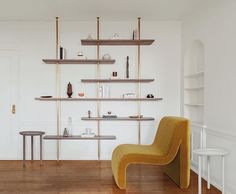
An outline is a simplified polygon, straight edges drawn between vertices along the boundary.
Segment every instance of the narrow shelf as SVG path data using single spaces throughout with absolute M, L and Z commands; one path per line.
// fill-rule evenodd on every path
M 192 103 L 186 103 L 183 105 L 188 106 L 204 106 L 204 104 Z
M 106 60 L 101 59 L 97 60 L 98 59 L 42 59 L 44 63 L 49 64 L 98 64 L 96 63 L 105 64 L 114 64 L 115 62 L 115 60 L 114 59 Z
M 82 45 L 127 45 L 125 46 L 132 45 L 150 45 L 156 40 L 150 39 L 133 40 L 129 39 L 106 39 L 94 40 L 82 39 L 81 42 Z
M 162 98 L 83 98 L 85 97 L 78 98 L 59 98 L 55 97 L 49 98 L 44 98 L 38 97 L 40 98 L 35 98 L 35 100 L 44 101 L 158 101 L 164 99 Z
M 90 83 L 104 82 L 115 83 L 136 83 L 140 82 L 144 83 L 144 82 L 148 83 L 146 82 L 151 82 L 155 80 L 153 79 L 81 79 L 81 82 Z
M 204 75 L 204 72 L 202 71 L 200 72 L 198 72 L 187 75 L 183 76 L 186 78 L 192 78 L 202 76 Z
M 125 117 L 110 118 L 96 117 L 92 117 L 90 118 L 86 117 L 82 117 L 81 120 L 92 121 L 96 121 L 100 120 L 105 121 L 150 121 L 155 120 L 154 118 L 150 117 L 135 118 Z
M 91 137 L 83 137 L 80 135 L 74 136 L 70 136 L 66 137 L 61 135 L 60 136 L 54 135 L 48 135 L 44 136 L 44 139 L 49 140 L 112 140 L 116 139 L 116 136 L 110 135 L 103 135 Z
M 204 86 L 197 86 L 199 87 L 193 87 L 185 88 L 183 89 L 187 91 L 192 90 L 200 90 L 204 89 Z

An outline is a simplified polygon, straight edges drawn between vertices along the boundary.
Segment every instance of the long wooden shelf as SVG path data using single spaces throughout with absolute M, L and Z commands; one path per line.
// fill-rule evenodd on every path
M 61 98 L 55 97 L 49 98 L 45 98 L 37 97 L 39 98 L 35 98 L 35 100 L 44 101 L 158 101 L 164 99 L 162 98 L 83 98 L 85 97 L 77 98 Z
M 142 83 L 146 83 L 154 81 L 154 79 L 81 79 L 81 82 L 90 83 L 104 82 L 115 83 L 140 83 L 138 82 Z
M 92 121 L 98 121 L 102 120 L 103 121 L 151 121 L 155 120 L 154 118 L 150 117 L 135 118 L 125 117 L 110 118 L 96 117 L 90 117 L 92 118 L 86 117 L 82 117 L 81 120 Z
M 116 136 L 110 135 L 103 135 L 91 137 L 83 137 L 80 135 L 74 136 L 70 136 L 66 137 L 61 135 L 60 136 L 54 135 L 48 135 L 44 136 L 44 139 L 49 140 L 112 140 L 116 139 Z
M 114 64 L 115 62 L 115 60 L 113 59 L 106 60 L 102 59 L 96 60 L 98 59 L 42 59 L 43 62 L 47 64 L 98 64 L 96 63 L 105 64 Z
M 95 39 L 90 40 L 86 39 L 82 39 L 81 42 L 82 45 L 124 45 L 126 46 L 131 45 L 129 46 L 136 45 L 150 45 L 156 40 L 152 39 L 143 39 L 139 40 L 123 39 L 107 39 L 93 40 Z

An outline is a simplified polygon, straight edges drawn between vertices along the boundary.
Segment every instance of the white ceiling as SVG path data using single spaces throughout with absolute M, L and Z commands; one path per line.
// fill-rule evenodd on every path
M 77 20 L 81 21 L 94 20 L 98 16 L 102 17 L 103 20 L 133 20 L 139 16 L 146 20 L 180 20 L 185 17 L 197 8 L 201 2 L 205 0 L 0 0 L 0 21 L 8 21 L 15 20 L 19 21 L 30 20 L 34 21 L 45 20 L 49 20 L 54 19 L 55 16 L 59 16 L 64 20 Z

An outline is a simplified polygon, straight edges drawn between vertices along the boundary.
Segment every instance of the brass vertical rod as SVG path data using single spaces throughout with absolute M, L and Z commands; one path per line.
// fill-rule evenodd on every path
M 98 41 L 99 41 L 100 37 L 99 38 L 100 32 L 100 26 L 99 19 L 101 18 L 97 17 L 97 41 Z M 97 79 L 100 79 L 100 65 L 99 60 L 97 63 Z M 100 42 L 97 42 L 97 59 L 98 61 L 100 57 L 100 47 L 99 43 Z M 100 117 L 100 102 L 98 99 L 97 104 L 97 117 Z M 100 140 L 98 140 L 98 146 L 97 150 L 98 156 L 98 160 L 100 160 Z M 98 119 L 97 124 L 98 136 L 100 136 L 100 122 Z M 97 98 L 101 97 L 99 95 L 99 93 L 100 83 L 98 81 L 97 86 Z
M 141 18 L 139 16 L 138 21 L 138 42 L 139 40 L 138 47 L 138 74 L 137 76 L 139 80 L 140 78 L 140 65 L 141 67 L 140 62 L 140 33 L 141 35 L 140 28 L 140 22 Z M 138 121 L 138 144 L 141 144 L 141 123 L 142 122 Z M 137 85 L 138 94 L 138 98 L 142 97 L 141 96 L 141 89 L 140 84 L 142 83 L 138 82 Z M 141 103 L 142 102 L 138 101 L 138 115 L 140 118 L 141 110 Z
M 60 85 L 61 79 L 60 74 L 61 76 L 61 71 L 59 63 L 57 63 L 56 66 L 56 95 L 59 99 L 60 95 Z M 60 122 L 61 116 L 61 102 L 59 101 L 56 102 L 57 120 L 57 136 L 61 135 L 60 134 L 61 128 Z M 56 59 L 59 59 L 59 46 L 60 48 L 59 41 L 59 17 L 56 17 Z M 58 139 L 57 141 L 57 160 L 59 163 L 60 155 L 60 143 Z

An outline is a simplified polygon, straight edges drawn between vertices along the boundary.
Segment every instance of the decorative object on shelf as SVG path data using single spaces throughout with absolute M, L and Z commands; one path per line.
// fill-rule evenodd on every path
M 132 38 L 133 40 L 137 40 L 137 29 L 135 29 L 134 31 L 133 29 L 133 34 Z
M 112 71 L 112 78 L 117 78 L 118 74 L 115 70 L 113 73 Z
M 52 96 L 44 95 L 39 97 L 43 98 L 52 98 Z
M 109 115 L 104 115 L 101 117 L 106 118 L 117 118 L 117 115 L 107 114 Z
M 147 98 L 154 98 L 154 95 L 153 94 L 149 94 L 148 93 Z
M 112 38 L 110 39 L 119 39 L 120 38 L 118 33 L 114 33 Z
M 60 46 L 59 55 L 60 53 L 60 57 L 61 61 L 63 59 L 65 59 L 65 48 L 61 47 Z
M 130 118 L 143 118 L 143 115 L 132 115 L 130 116 L 128 117 Z
M 124 95 L 123 93 L 123 98 L 135 98 L 136 96 L 136 94 L 134 93 L 125 93 Z
M 63 135 L 64 137 L 68 137 L 69 135 L 68 129 L 66 128 L 64 128 Z
M 88 34 L 87 38 L 85 39 L 89 40 L 92 40 L 93 38 L 91 34 Z
M 81 137 L 95 137 L 96 134 L 94 132 L 93 133 L 91 128 L 87 128 L 86 127 L 85 132 L 81 133 Z
M 106 115 L 105 113 L 102 117 L 105 118 L 117 118 L 117 115 L 112 114 L 111 110 L 110 112 L 109 110 Z
M 88 57 L 84 56 L 83 52 L 79 51 L 77 57 L 78 55 L 78 59 L 82 59 L 86 60 L 87 58 Z
M 73 130 L 72 117 L 68 117 L 67 124 L 67 131 L 70 136 L 74 135 L 73 134 Z
M 92 111 L 88 110 L 88 118 L 91 118 L 91 112 Z
M 73 93 L 72 86 L 73 85 L 69 82 L 67 86 L 67 92 L 68 98 L 71 98 Z
M 80 97 L 84 97 L 86 95 L 82 92 L 79 92 L 78 95 Z
M 126 78 L 129 78 L 129 56 L 127 56 L 126 65 Z
M 110 98 L 110 87 L 107 85 L 103 85 L 99 87 L 99 97 L 102 98 Z
M 111 58 L 110 54 L 106 53 L 108 54 L 104 54 L 102 58 L 104 60 L 110 60 Z

